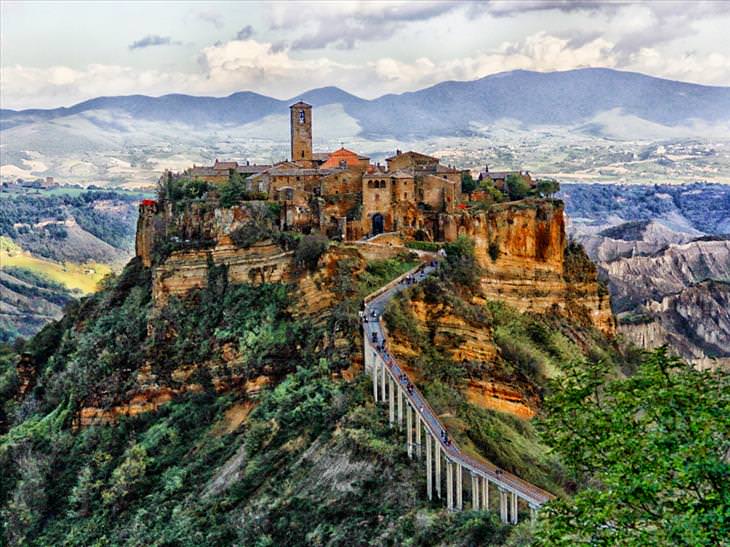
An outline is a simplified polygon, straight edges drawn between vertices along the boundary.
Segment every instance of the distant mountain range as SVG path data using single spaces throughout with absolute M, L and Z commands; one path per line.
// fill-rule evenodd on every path
M 596 117 L 607 112 L 640 119 L 649 123 L 672 127 L 702 123 L 730 122 L 730 88 L 705 86 L 657 78 L 639 74 L 600 68 L 588 68 L 561 72 L 542 73 L 520 70 L 492 75 L 473 81 L 448 81 L 414 92 L 387 95 L 371 100 L 362 99 L 335 87 L 314 89 L 287 100 L 280 100 L 250 92 L 241 92 L 220 98 L 173 94 L 157 97 L 138 95 L 95 98 L 67 108 L 21 110 L 0 110 L 0 129 L 6 130 L 15 127 L 60 119 L 95 111 L 109 111 L 144 121 L 182 123 L 194 126 L 247 124 L 269 116 L 285 113 L 288 105 L 300 99 L 319 107 L 338 105 L 360 126 L 360 137 L 407 139 L 440 136 L 470 136 L 481 126 L 505 119 L 526 127 L 541 125 L 577 125 L 588 134 L 595 130 Z M 114 128 L 114 121 L 102 119 L 95 122 Z

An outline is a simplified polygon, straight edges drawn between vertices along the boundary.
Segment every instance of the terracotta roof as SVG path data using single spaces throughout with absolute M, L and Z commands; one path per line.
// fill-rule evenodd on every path
M 238 167 L 238 163 L 236 161 L 220 162 L 217 159 L 213 167 L 215 169 L 219 169 L 223 170 L 228 169 L 235 169 Z
M 352 163 L 358 163 L 360 160 L 360 156 L 356 153 L 343 147 L 331 153 L 327 161 L 323 165 L 323 167 L 339 167 L 341 161 L 345 161 L 348 166 Z
M 414 178 L 414 175 L 406 170 L 401 169 L 387 175 L 391 177 L 393 178 L 404 179 L 410 179 Z
M 311 108 L 311 105 L 308 104 L 302 101 L 298 101 L 290 106 L 290 108 L 299 107 Z
M 438 158 L 437 158 L 420 153 L 412 151 L 408 151 L 400 154 L 397 154 L 386 159 L 386 161 L 390 161 L 395 159 L 399 157 L 407 156 L 415 158 L 419 158 L 432 160 L 439 162 Z
M 336 171 L 332 169 L 298 168 L 285 168 L 275 167 L 265 172 L 273 176 L 277 176 L 318 175 L 328 175 Z
M 251 174 L 260 173 L 269 169 L 273 166 L 270 165 L 239 165 L 236 169 L 238 173 L 245 174 Z

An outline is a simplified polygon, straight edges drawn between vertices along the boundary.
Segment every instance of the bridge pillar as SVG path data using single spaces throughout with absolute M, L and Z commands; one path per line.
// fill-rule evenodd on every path
M 472 510 L 479 510 L 480 499 L 479 488 L 480 477 L 474 473 L 470 473 L 471 481 L 471 492 Z
M 438 498 L 441 499 L 441 447 L 437 440 L 434 437 L 434 446 L 435 468 L 435 473 L 436 493 Z
M 381 377 L 381 399 L 384 403 L 386 400 L 386 367 L 384 362 L 379 358 L 380 363 Z
M 463 510 L 463 494 L 462 473 L 463 469 L 462 465 L 457 463 L 456 466 L 456 506 L 459 511 Z
M 481 505 L 483 510 L 489 510 L 489 480 L 485 477 L 480 478 L 482 482 L 481 489 L 481 494 L 482 498 Z
M 374 399 L 377 404 L 378 400 L 378 372 L 379 374 L 377 358 L 373 355 L 372 361 L 371 368 L 372 366 L 371 374 L 372 372 L 373 387 Z M 367 355 L 368 350 L 366 350 Z
M 391 427 L 394 425 L 395 417 L 395 386 L 392 377 L 388 374 L 388 381 L 389 403 L 389 423 Z
M 518 524 L 518 497 L 516 493 L 512 492 L 511 495 L 511 503 L 510 520 L 511 524 Z
M 420 416 L 414 408 L 414 412 L 416 420 L 416 432 L 415 430 L 416 435 L 415 439 L 416 447 L 416 456 L 420 461 L 422 451 L 421 447 L 422 437 L 422 421 Z
M 537 506 L 531 504 L 529 505 L 531 522 L 534 525 L 536 523 L 537 519 L 538 510 Z
M 432 470 L 432 448 L 434 448 L 433 441 L 428 431 L 425 439 L 426 445 L 426 455 L 427 491 L 427 495 L 430 502 L 432 499 L 432 485 L 433 481 Z
M 446 478 L 447 486 L 447 507 L 451 512 L 454 508 L 454 474 L 453 465 L 448 459 L 446 462 L 446 468 L 447 474 Z
M 407 441 L 407 445 L 408 457 L 412 459 L 413 453 L 413 411 L 409 402 L 406 406 L 406 421 Z
M 508 523 L 508 499 L 507 501 L 508 492 L 501 488 L 499 488 L 500 510 L 500 518 L 503 523 Z
M 398 396 L 397 406 L 398 426 L 399 430 L 402 430 L 403 426 L 403 400 L 404 396 L 402 388 L 400 382 L 397 386 Z

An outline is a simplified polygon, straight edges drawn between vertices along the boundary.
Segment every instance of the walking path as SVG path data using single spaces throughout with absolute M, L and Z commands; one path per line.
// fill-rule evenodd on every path
M 367 319 L 363 324 L 364 333 L 365 368 L 373 378 L 374 399 L 389 403 L 389 419 L 392 425 L 396 423 L 396 401 L 397 405 L 397 426 L 403 428 L 403 407 L 405 401 L 407 442 L 409 456 L 413 456 L 414 448 L 417 458 L 421 458 L 421 427 L 425 434 L 427 485 L 427 496 L 432 499 L 434 487 L 437 497 L 441 498 L 441 463 L 445 463 L 445 474 L 447 506 L 452 510 L 463 510 L 463 470 L 467 470 L 471 477 L 470 497 L 472 509 L 489 509 L 489 485 L 493 485 L 498 490 L 500 515 L 503 522 L 517 523 L 520 502 L 528 507 L 534 519 L 540 506 L 555 496 L 483 459 L 477 459 L 465 453 L 449 438 L 445 427 L 408 375 L 398 364 L 394 357 L 388 353 L 381 318 L 387 304 L 396 294 L 422 280 L 436 270 L 437 262 L 419 266 L 365 298 L 364 314 Z

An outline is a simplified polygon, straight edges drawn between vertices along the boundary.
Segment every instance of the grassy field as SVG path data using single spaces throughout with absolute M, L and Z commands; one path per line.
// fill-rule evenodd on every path
M 14 249 L 0 248 L 0 267 L 12 266 L 25 268 L 44 275 L 52 280 L 62 284 L 71 290 L 79 290 L 86 294 L 97 290 L 97 283 L 106 275 L 112 271 L 108 265 L 95 263 L 80 264 L 66 263 L 61 264 L 33 256 L 27 253 Z

